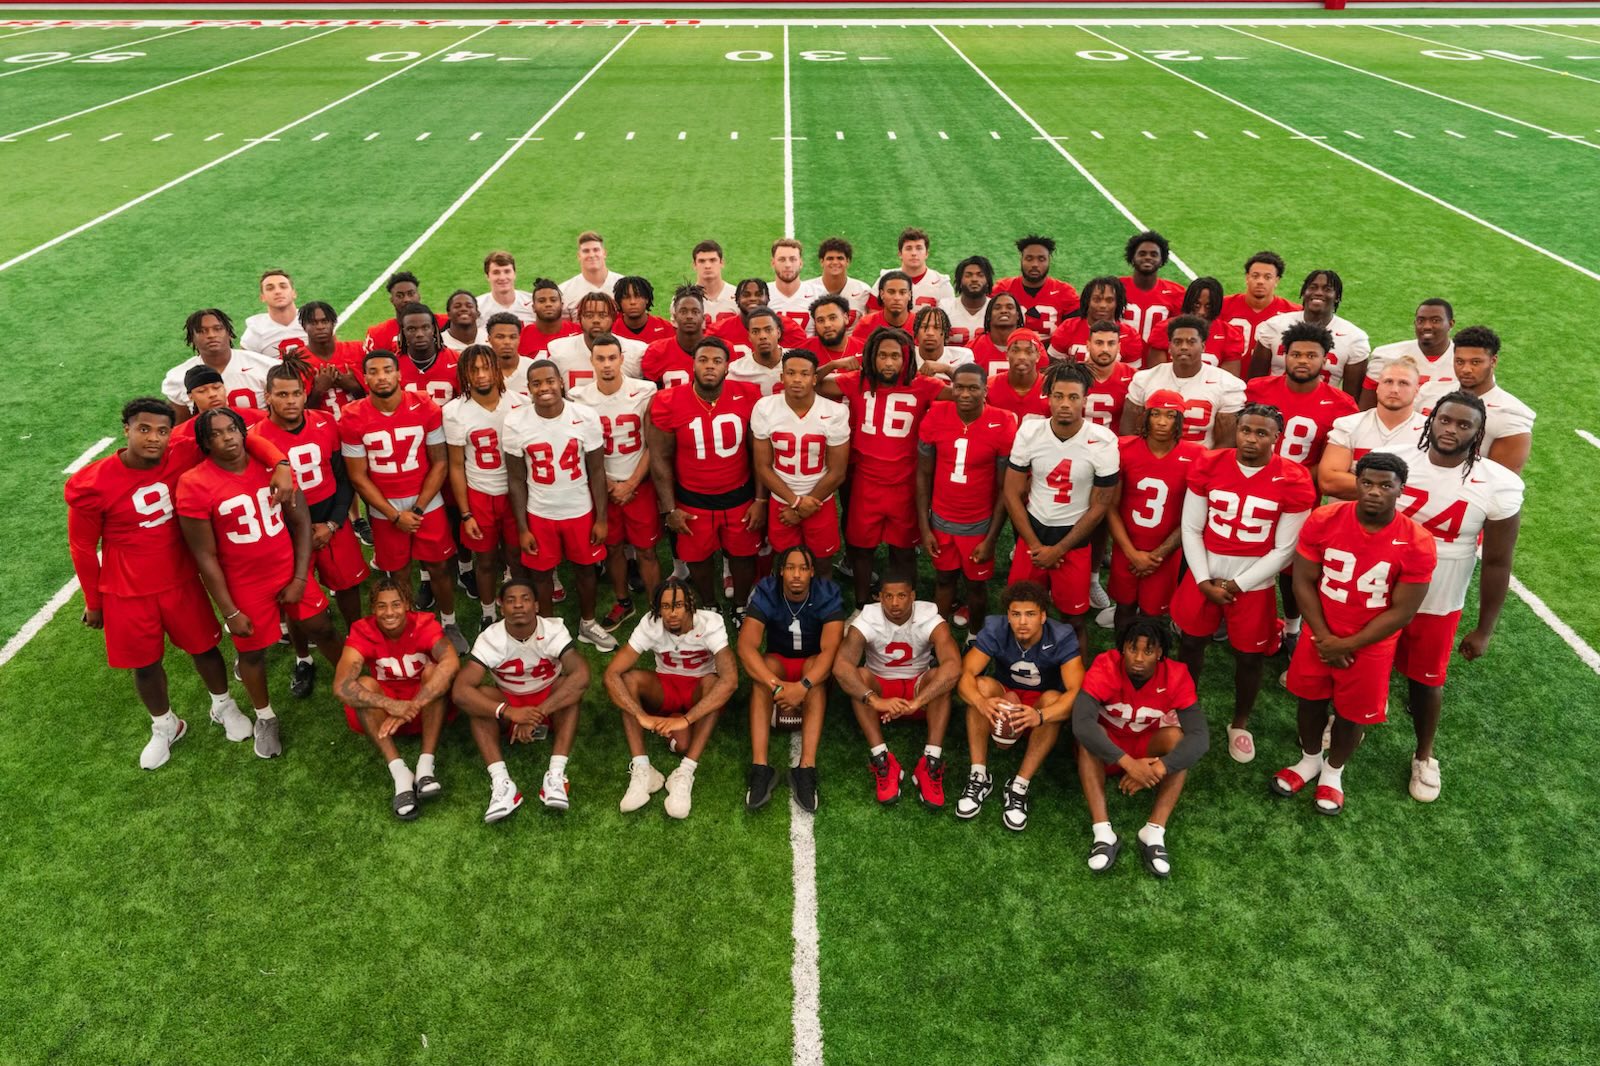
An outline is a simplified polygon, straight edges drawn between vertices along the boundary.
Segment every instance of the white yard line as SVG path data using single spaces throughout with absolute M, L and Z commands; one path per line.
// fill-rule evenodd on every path
M 168 88 L 268 55 L 338 32 L 345 27 L 336 27 L 329 30 L 200 71 L 53 119 L 1 136 L 0 140 L 10 139 L 70 120 Z
M 1510 578 L 1510 589 L 1572 649 L 1581 661 L 1597 674 L 1600 674 L 1600 654 L 1546 605 L 1542 599 L 1530 590 L 1513 574 Z
M 794 908 L 792 922 L 793 954 L 791 976 L 794 992 L 792 1014 L 794 1066 L 824 1066 L 823 1037 L 820 1016 L 819 935 L 817 918 L 816 851 L 813 829 L 814 816 L 803 811 L 790 794 L 790 841 L 793 869 Z M 791 735 L 790 763 L 798 766 L 801 751 L 801 735 L 797 732 Z
M 200 27 L 190 26 L 185 28 L 118 45 L 105 47 L 88 52 L 70 55 L 57 59 L 45 61 L 16 69 L 0 72 L 0 78 L 9 77 L 52 66 L 114 51 L 189 32 Z
M 34 27 L 34 28 L 22 30 L 5 34 L 0 34 L 0 40 L 8 39 L 39 32 L 50 27 Z
M 784 192 L 784 236 L 793 238 L 795 232 L 795 218 L 793 172 L 793 133 L 791 91 L 791 67 L 789 27 L 785 25 L 783 32 L 783 115 L 784 121 L 783 140 Z
M 1432 45 L 1438 48 L 1448 49 L 1480 55 L 1503 62 L 1564 76 L 1600 85 L 1600 79 L 1592 78 L 1579 74 L 1485 51 L 1447 43 L 1398 31 L 1381 25 L 1370 27 L 1392 35 Z
M 58 610 L 77 592 L 80 586 L 74 576 L 46 602 L 0 649 L 0 668 L 5 665 L 33 639 L 53 617 Z
M 0 273 L 107 221 L 194 177 L 255 148 L 262 139 L 256 139 L 195 168 L 68 231 L 0 263 Z M 450 51 L 493 28 L 486 26 L 436 51 L 411 62 L 267 134 L 267 138 L 274 138 L 391 80 L 438 56 Z
M 1600 438 L 1585 430 L 1578 429 L 1574 431 L 1579 437 L 1597 448 L 1600 448 Z
M 1589 17 L 1384 17 L 1286 18 L 1269 16 L 1240 18 L 1210 17 L 1121 18 L 1100 16 L 984 18 L 980 23 L 967 16 L 897 19 L 891 24 L 899 29 L 936 25 L 956 28 L 1069 27 L 1087 26 L 1179 28 L 1242 25 L 1277 27 L 1285 24 L 1339 27 L 1385 24 L 1419 27 L 1501 27 L 1526 28 L 1532 25 L 1600 26 L 1600 19 Z M 427 20 L 398 18 L 374 19 L 371 4 L 318 4 L 315 10 L 355 12 L 358 18 L 318 20 L 378 29 L 407 28 L 425 25 L 455 28 L 489 26 L 561 28 L 613 28 L 618 26 L 743 27 L 877 28 L 884 23 L 876 18 L 645 18 L 573 20 L 569 4 L 504 4 L 506 8 L 568 17 L 509 19 L 460 18 Z M 307 19 L 240 19 L 224 17 L 207 21 L 208 27 L 244 29 L 309 24 Z M 827 2 L 819 4 L 789 3 L 771 6 L 794 12 L 832 12 L 863 9 L 881 12 L 880 4 Z M 81 12 L 87 9 L 126 10 L 127 4 L 33 4 L 29 9 Z M 190 25 L 190 19 L 115 20 L 116 28 L 157 28 Z M 681 9 L 691 15 L 705 9 L 705 5 L 683 4 L 620 3 L 608 6 L 618 9 Z M 44 28 L 112 28 L 107 19 L 61 19 Z M 438 3 L 395 3 L 385 5 L 385 10 L 418 9 L 420 13 L 436 13 Z M 1007 3 L 1006 8 L 1060 12 L 1060 3 Z M 233 4 L 184 4 L 185 10 L 229 12 Z M 0 20 L 0 26 L 22 20 Z
M 113 437 L 105 437 L 92 444 L 61 472 L 67 475 L 72 475 L 86 466 L 101 454 L 113 441 Z
M 1533 32 L 1580 42 L 1592 45 L 1600 45 L 1600 40 L 1582 37 L 1541 28 L 1531 25 L 1524 24 L 1515 27 Z

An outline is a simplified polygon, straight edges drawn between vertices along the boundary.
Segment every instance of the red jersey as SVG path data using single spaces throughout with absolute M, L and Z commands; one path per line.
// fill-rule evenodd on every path
M 885 319 L 882 310 L 877 310 L 870 313 L 861 318 L 856 324 L 851 333 L 852 340 L 864 346 L 871 333 L 878 328 L 890 325 Z M 913 317 L 909 315 L 905 322 L 898 327 L 910 333 L 913 322 Z
M 643 327 L 636 331 L 629 327 L 625 320 L 620 316 L 614 321 L 611 332 L 618 337 L 636 340 L 648 345 L 658 340 L 675 336 L 676 330 L 672 323 L 665 319 L 654 315 L 647 315 Z
M 1005 351 L 997 346 L 988 333 L 984 332 L 975 336 L 970 346 L 976 364 L 983 369 L 986 377 L 1003 376 L 1009 372 L 1009 361 Z M 1046 364 L 1041 360 L 1041 367 Z
M 459 353 L 443 348 L 426 369 L 420 369 L 408 355 L 399 355 L 398 362 L 400 379 L 404 390 L 426 394 L 440 407 L 458 394 L 458 373 Z
M 843 353 L 836 353 L 824 347 L 820 338 L 812 336 L 807 338 L 803 344 L 796 346 L 817 356 L 819 367 L 840 359 L 860 356 L 864 350 L 864 343 L 851 336 L 846 337 Z
M 1090 326 L 1094 324 L 1084 318 L 1075 316 L 1066 318 L 1049 337 L 1049 348 L 1063 357 L 1081 362 L 1086 360 Z M 1119 326 L 1119 358 L 1121 362 L 1142 367 L 1147 345 L 1135 328 L 1123 321 Z
M 370 398 L 361 399 L 348 407 L 338 426 L 342 454 L 347 458 L 364 458 L 372 484 L 391 501 L 418 496 L 430 467 L 427 445 L 444 443 L 441 409 L 426 394 L 403 392 L 399 406 L 387 415 L 374 407 Z
M 907 385 L 880 385 L 876 390 L 862 387 L 860 372 L 846 372 L 830 377 L 840 390 L 850 410 L 851 477 L 875 488 L 881 485 L 907 486 L 915 477 L 918 427 L 944 386 L 940 380 L 918 375 Z
M 1256 343 L 1256 330 L 1262 323 L 1279 314 L 1301 310 L 1301 306 L 1280 296 L 1273 296 L 1265 308 L 1258 311 L 1249 306 L 1245 292 L 1226 295 L 1220 306 L 1218 319 L 1239 327 L 1244 335 L 1245 353 L 1252 353 Z
M 735 359 L 750 355 L 753 351 L 747 330 L 741 317 L 737 315 L 731 315 L 723 319 L 708 330 L 708 335 L 724 340 L 733 351 Z M 806 340 L 805 332 L 781 316 L 783 327 L 780 344 L 784 349 L 803 347 Z
M 1030 293 L 1020 275 L 1001 279 L 995 283 L 990 297 L 1006 292 L 1016 299 L 1023 312 L 1022 326 L 1033 330 L 1043 337 L 1048 337 L 1064 319 L 1078 309 L 1080 301 L 1078 292 L 1070 284 L 1048 276 L 1037 291 Z
M 1119 361 L 1112 365 L 1111 373 L 1102 381 L 1096 381 L 1091 384 L 1086 397 L 1084 416 L 1091 421 L 1115 432 L 1119 432 L 1130 384 L 1135 373 L 1134 367 L 1126 363 Z
M 1301 393 L 1292 391 L 1284 375 L 1268 375 L 1249 380 L 1246 387 L 1246 397 L 1249 402 L 1269 404 L 1279 409 L 1286 422 L 1276 446 L 1277 454 L 1309 468 L 1315 468 L 1319 463 L 1334 421 L 1338 418 L 1358 412 L 1357 404 L 1348 394 L 1318 378 L 1312 391 Z
M 986 402 L 990 406 L 1012 413 L 1020 425 L 1028 416 L 1049 417 L 1049 399 L 1041 393 L 1043 381 L 1042 375 L 1036 375 L 1034 381 L 1019 393 L 1009 382 L 1009 369 L 991 375 L 988 380 Z
M 691 383 L 693 375 L 693 352 L 682 348 L 675 331 L 669 335 L 651 342 L 642 357 L 642 373 L 645 379 L 653 381 L 661 390 Z
M 251 435 L 266 439 L 284 452 L 288 458 L 298 487 L 304 494 L 308 505 L 314 505 L 333 496 L 337 487 L 332 461 L 341 448 L 337 424 L 331 416 L 321 411 L 307 410 L 299 431 L 284 430 L 269 419 L 260 420 L 251 430 Z
M 364 351 L 387 350 L 401 356 L 398 319 L 392 318 L 369 328 L 363 343 Z M 449 317 L 444 314 L 436 314 L 438 329 L 443 330 L 449 327 Z
M 359 618 L 351 627 L 344 646 L 357 650 L 362 655 L 364 668 L 368 669 L 375 680 L 385 684 L 419 683 L 424 669 L 433 664 L 432 649 L 444 638 L 441 625 L 432 613 L 413 611 L 407 614 L 404 629 L 393 639 L 383 632 L 374 617 Z
M 1142 687 L 1136 687 L 1125 671 L 1119 649 L 1112 649 L 1100 654 L 1084 674 L 1081 690 L 1101 703 L 1100 724 L 1108 730 L 1123 733 L 1137 733 L 1178 725 L 1177 712 L 1189 708 L 1199 701 L 1190 674 L 1180 661 L 1172 658 L 1160 659 L 1151 677 Z
M 1140 337 L 1148 342 L 1155 322 L 1180 314 L 1186 286 L 1167 279 L 1157 278 L 1150 290 L 1139 289 L 1132 276 L 1125 276 L 1120 279 L 1124 288 L 1127 300 L 1122 319 L 1136 330 Z
M 333 354 L 326 359 L 316 355 L 298 338 L 289 338 L 279 344 L 280 355 L 298 349 L 300 357 L 315 372 L 326 366 L 332 366 L 338 371 L 351 370 L 359 383 L 364 380 L 362 370 L 363 344 L 355 341 L 335 341 Z M 308 379 L 302 376 L 302 383 L 307 395 L 308 406 L 326 410 L 336 419 L 340 418 L 343 409 L 359 397 L 336 385 L 321 393 L 314 389 L 314 378 Z
M 273 499 L 268 469 L 251 460 L 241 472 L 228 471 L 213 461 L 205 461 L 183 474 L 178 481 L 176 507 L 180 517 L 210 520 L 213 529 L 218 561 L 230 589 L 281 589 L 293 577 L 294 547 L 280 507 Z
M 1328 628 L 1336 636 L 1351 636 L 1391 606 L 1393 589 L 1399 583 L 1429 583 L 1437 560 L 1433 535 L 1413 520 L 1397 512 L 1391 523 L 1371 534 L 1359 522 L 1356 502 L 1338 502 L 1318 508 L 1306 521 L 1299 538 L 1297 553 L 1320 566 L 1319 598 Z
M 748 430 L 754 406 L 764 393 L 756 385 L 725 380 L 718 400 L 711 405 L 700 397 L 692 384 L 664 389 L 651 402 L 651 421 L 657 428 L 675 435 L 675 471 L 679 487 L 703 496 L 716 496 L 741 490 L 752 483 Z
M 1320 499 L 1306 469 L 1275 454 L 1248 477 L 1238 463 L 1235 449 L 1220 449 L 1206 453 L 1192 464 L 1186 488 L 1208 500 L 1208 509 L 1203 545 L 1210 554 L 1259 558 L 1272 550 L 1278 521 L 1285 514 L 1309 511 Z
M 1018 427 L 1017 416 L 987 404 L 971 425 L 962 421 L 952 400 L 933 404 L 919 429 L 920 451 L 934 455 L 935 469 L 931 493 L 932 511 L 936 517 L 951 525 L 966 526 L 988 521 L 993 512 L 997 491 L 997 461 L 1009 457 Z
M 1202 360 L 1211 365 L 1219 365 L 1224 362 L 1235 361 L 1242 363 L 1247 354 L 1244 332 L 1240 327 L 1221 318 L 1217 318 L 1211 322 L 1209 331 L 1203 347 Z M 1167 320 L 1160 320 L 1153 326 L 1148 341 L 1148 349 L 1166 352 L 1170 346 Z
M 544 332 L 538 323 L 531 323 L 523 327 L 519 337 L 518 354 L 535 359 L 544 357 L 551 342 L 557 339 L 578 334 L 582 331 L 577 324 L 563 319 L 553 333 Z
M 192 418 L 178 424 L 173 430 L 169 438 L 169 448 L 181 441 L 195 448 L 195 457 L 189 465 L 200 460 L 196 435 L 197 431 L 198 418 Z M 245 421 L 247 431 L 267 418 L 266 412 L 256 408 L 230 408 Z
M 1145 439 L 1139 436 L 1119 437 L 1122 488 L 1118 508 L 1119 515 L 1135 548 L 1148 552 L 1158 547 L 1180 525 L 1189 472 L 1205 457 L 1205 450 L 1195 441 L 1181 440 L 1163 457 L 1154 455 Z

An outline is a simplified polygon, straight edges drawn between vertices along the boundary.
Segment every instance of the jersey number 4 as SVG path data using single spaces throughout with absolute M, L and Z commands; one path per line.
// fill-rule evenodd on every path
M 1453 542 L 1458 539 L 1467 516 L 1468 504 L 1465 499 L 1457 498 L 1437 513 L 1422 518 L 1421 512 L 1428 508 L 1430 498 L 1427 490 L 1414 486 L 1407 486 L 1403 491 L 1401 502 L 1402 513 L 1412 518 L 1440 539 Z
M 1319 584 L 1321 592 L 1331 600 L 1340 603 L 1348 602 L 1357 561 L 1353 554 L 1339 549 L 1328 548 L 1324 550 L 1322 575 Z M 1366 608 L 1384 608 L 1389 602 L 1391 563 L 1384 559 L 1353 580 L 1354 591 L 1367 594 L 1365 604 Z
M 542 442 L 530 444 L 527 448 L 530 479 L 537 484 L 550 485 L 555 484 L 557 467 L 568 475 L 568 480 L 576 481 L 582 477 L 583 466 L 579 441 L 574 437 L 568 441 L 558 460 L 554 458 L 554 450 L 550 444 Z

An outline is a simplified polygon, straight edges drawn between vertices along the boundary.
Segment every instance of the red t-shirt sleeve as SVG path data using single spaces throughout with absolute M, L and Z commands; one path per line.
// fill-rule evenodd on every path
M 1302 528 L 1297 545 L 1297 553 L 1308 560 L 1321 564 L 1322 559 L 1322 550 L 1325 544 L 1325 537 L 1333 507 L 1331 505 L 1313 512 Z
M 1197 692 L 1187 668 L 1180 663 L 1167 659 L 1162 662 L 1171 669 L 1166 670 L 1166 683 L 1173 710 L 1183 710 L 1198 702 Z
M 345 642 L 346 647 L 356 650 L 366 662 L 371 662 L 381 654 L 374 638 L 372 623 L 367 619 L 359 619 L 351 628 Z
M 1291 482 L 1286 486 L 1283 509 L 1285 513 L 1296 513 L 1308 510 L 1316 506 L 1320 497 L 1312 482 L 1308 470 L 1297 464 L 1286 464 L 1287 469 L 1291 472 Z
M 1051 333 L 1048 344 L 1058 351 L 1065 351 L 1070 343 L 1069 324 L 1074 320 L 1070 318 L 1064 318 Z
M 1100 654 L 1094 661 L 1085 675 L 1081 686 L 1081 690 L 1102 703 L 1114 700 L 1120 693 L 1122 686 L 1121 656 L 1117 650 L 1109 650 Z
M 912 383 L 913 394 L 923 403 L 932 403 L 945 388 L 944 381 L 930 377 L 918 376 Z
M 418 649 L 425 652 L 430 652 L 437 643 L 444 638 L 441 625 L 432 614 L 421 615 L 415 633 Z
M 1170 345 L 1167 320 L 1163 319 L 1158 321 L 1153 325 L 1147 342 L 1149 348 L 1166 350 Z
M 650 419 L 652 424 L 664 431 L 672 431 L 678 428 L 672 409 L 673 390 L 662 390 L 655 395 L 651 401 L 650 408 Z
M 98 585 L 100 573 L 100 560 L 97 552 L 103 527 L 103 513 L 97 505 L 98 497 L 87 484 L 79 481 L 76 476 L 66 485 L 66 498 L 69 509 L 68 516 L 69 553 L 84 595 L 86 608 L 99 611 L 102 602 Z
M 211 492 L 203 477 L 192 473 L 187 473 L 178 480 L 175 507 L 180 516 L 198 519 L 209 519 L 211 511 Z

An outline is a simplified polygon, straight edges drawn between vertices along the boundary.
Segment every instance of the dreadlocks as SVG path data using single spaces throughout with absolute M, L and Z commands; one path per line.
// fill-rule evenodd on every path
M 492 348 L 481 344 L 473 344 L 466 347 L 460 354 L 457 369 L 457 395 L 468 396 L 472 395 L 471 378 L 475 368 L 481 362 L 489 366 L 493 374 L 495 394 L 504 394 L 506 387 L 503 372 L 500 368 L 499 361 Z
M 189 347 L 193 348 L 195 336 L 201 327 L 205 316 L 215 316 L 227 331 L 231 343 L 236 337 L 236 330 L 229 316 L 223 311 L 217 308 L 204 308 L 194 312 L 186 318 L 184 329 L 184 338 Z
M 1091 313 L 1089 309 L 1092 294 L 1100 288 L 1106 288 L 1114 294 L 1115 302 L 1115 311 L 1111 317 L 1119 321 L 1123 318 L 1128 301 L 1125 286 L 1117 276 L 1104 275 L 1091 278 L 1082 288 L 1079 308 L 1072 314 L 1087 319 Z
M 619 279 L 613 287 L 612 295 L 620 307 L 621 300 L 628 297 L 636 297 L 643 298 L 646 302 L 645 310 L 648 312 L 653 306 L 654 296 L 653 286 L 645 277 L 634 275 L 628 275 Z
M 1279 408 L 1270 404 L 1254 402 L 1244 404 L 1237 414 L 1237 419 L 1241 421 L 1248 416 L 1262 417 L 1274 422 L 1280 435 L 1285 427 L 1285 419 Z
M 668 577 L 657 585 L 651 601 L 651 617 L 660 620 L 662 613 L 662 606 L 669 594 L 675 591 L 681 592 L 685 608 L 691 616 L 699 609 L 700 605 L 692 582 L 686 578 Z
M 231 423 L 242 439 L 247 433 L 247 428 L 241 415 L 231 408 L 225 406 L 208 410 L 197 416 L 196 433 L 197 443 L 202 453 L 209 457 L 213 440 L 218 430 L 215 428 L 217 417 L 225 418 Z
M 861 358 L 863 383 L 868 390 L 876 392 L 882 383 L 876 371 L 876 362 L 882 344 L 886 341 L 894 341 L 900 345 L 903 359 L 900 374 L 894 385 L 900 387 L 908 387 L 917 375 L 916 348 L 911 336 L 904 329 L 893 327 L 877 327 L 867 339 Z M 935 308 L 924 308 L 923 310 L 938 310 Z
M 396 314 L 396 323 L 401 329 L 398 343 L 402 350 L 409 356 L 408 346 L 405 340 L 403 329 L 403 322 L 404 318 L 415 315 L 426 315 L 432 327 L 434 338 L 436 355 L 444 350 L 444 345 L 441 332 L 438 325 L 437 317 L 427 305 L 418 302 L 403 305 Z
M 1467 479 L 1473 467 L 1480 457 L 1481 447 L 1486 435 L 1486 408 L 1480 397 L 1466 390 L 1458 389 L 1438 398 L 1426 419 L 1418 441 L 1418 449 L 1425 453 L 1431 452 L 1435 442 L 1434 425 L 1441 409 L 1447 404 L 1458 404 L 1472 409 L 1477 415 L 1477 429 L 1468 446 L 1461 473 L 1463 481 Z

